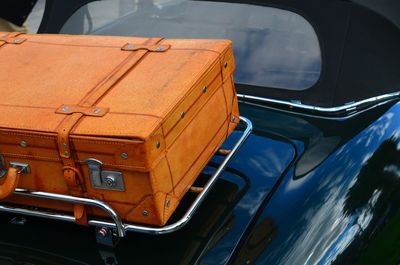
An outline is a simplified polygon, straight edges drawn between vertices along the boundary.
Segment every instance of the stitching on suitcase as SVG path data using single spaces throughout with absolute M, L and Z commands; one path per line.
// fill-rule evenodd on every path
M 190 170 L 196 162 L 210 145 L 211 143 L 220 132 L 229 120 L 227 119 L 225 119 L 224 123 L 219 127 L 217 131 L 212 138 L 207 144 L 206 148 L 203 149 L 194 161 L 188 168 L 184 174 L 184 177 L 180 179 L 174 188 L 174 194 L 176 195 L 175 188 L 183 181 Z M 208 163 L 210 159 L 210 158 L 214 156 L 214 152 L 212 152 L 211 155 L 208 156 L 208 159 L 206 159 L 206 162 L 202 164 L 202 168 L 204 168 Z M 178 196 L 177 197 L 181 199 L 186 192 L 183 192 Z M 226 138 L 224 137 L 222 137 L 222 138 L 220 141 Z
M 44 109 L 55 110 L 53 109 L 57 107 L 48 107 L 34 106 L 18 105 L 4 104 L 0 103 L 0 106 L 9 107 L 14 107 L 29 108 L 33 108 Z
M 169 161 L 167 156 L 165 152 L 164 155 L 168 168 L 170 175 L 171 182 L 172 186 L 172 191 L 175 197 L 175 191 L 174 186 L 175 188 L 175 182 L 174 184 L 172 172 L 170 165 L 170 161 Z
M 9 126 L 13 128 L 11 129 L 18 129 L 16 128 L 24 129 L 28 129 L 37 130 L 37 127 L 27 126 L 23 127 L 25 128 L 18 127 L 22 124 L 12 123 L 3 123 L 0 125 L 5 126 Z M 42 130 L 54 132 L 53 129 L 54 128 L 45 127 L 41 127 L 41 131 Z
M 184 51 L 200 51 L 211 52 L 219 54 L 221 54 L 220 52 L 213 50 L 208 49 L 192 48 L 172 48 L 171 46 L 170 50 L 181 51 L 181 50 Z
M 167 193 L 163 192 L 153 192 L 146 194 L 145 194 L 139 199 L 138 203 L 134 204 L 133 205 L 132 207 L 127 210 L 126 214 L 124 214 L 124 215 L 125 220 L 127 216 L 134 214 L 134 211 L 140 206 L 149 198 L 155 198 L 157 194 L 162 194 L 166 196 L 165 198 L 166 198 L 168 194 L 172 192 L 172 189 L 171 191 Z M 109 200 L 108 200 L 108 202 L 113 202 Z M 172 196 L 175 197 L 176 199 L 176 196 Z M 131 203 L 130 205 L 132 205 Z
M 121 46 L 105 45 L 96 45 L 78 44 L 67 44 L 59 43 L 43 42 L 39 41 L 29 40 L 30 43 L 37 44 L 51 45 L 58 46 L 63 46 L 80 47 L 97 48 L 121 48 Z
M 107 200 L 107 203 L 112 204 L 114 204 L 126 206 L 132 206 L 137 207 L 137 204 L 135 204 L 129 201 L 119 201 L 111 200 Z M 123 214 L 119 215 L 125 219 L 126 215 L 127 214 L 121 215 Z M 128 212 L 132 210 L 132 208 L 130 208 L 127 210 Z M 151 196 L 151 194 L 147 195 L 145 196 Z
M 190 122 L 186 124 L 181 132 L 176 135 L 174 140 L 170 143 L 170 146 L 174 144 L 175 142 L 179 137 L 185 130 L 184 129 L 191 124 L 190 123 Z M 207 102 L 201 106 L 197 113 L 196 114 L 192 119 L 194 119 L 202 110 L 208 102 Z M 216 89 L 210 97 L 210 99 L 216 94 L 221 87 L 220 87 Z
M 132 144 L 135 144 L 133 143 L 123 143 L 115 141 L 100 141 L 94 140 L 78 139 L 74 139 L 74 137 L 70 137 L 73 142 L 94 143 L 92 144 L 105 144 L 121 146 Z M 0 135 L 4 135 L 21 136 L 27 136 L 33 138 L 39 138 L 51 140 L 56 140 L 56 136 L 52 137 L 50 136 L 46 136 L 34 135 L 26 133 L 20 133 L 4 132 L 0 132 Z
M 175 194 L 174 190 L 171 191 L 165 194 L 165 201 L 166 201 L 169 196 L 170 196 L 170 200 L 178 198 L 175 195 Z M 172 208 L 167 208 L 165 203 L 164 206 L 164 218 L 163 222 L 166 218 L 166 213 L 168 212 L 170 217 L 174 211 L 169 211 Z M 176 205 L 175 210 L 177 206 L 178 205 Z M 172 195 L 171 193 L 172 191 Z
M 140 172 L 149 172 L 149 171 L 146 167 L 140 166 L 133 166 L 117 164 L 109 163 L 103 163 L 103 166 L 109 166 L 121 169 L 138 170 L 143 170 Z M 76 160 L 74 161 L 80 164 L 85 164 L 84 161 L 80 160 Z
M 109 93 L 112 89 L 121 79 L 123 77 L 140 63 L 142 59 L 146 56 L 148 52 L 146 50 L 139 58 L 139 59 L 132 64 L 130 68 L 125 71 L 117 80 L 113 81 L 110 85 L 106 85 L 109 80 L 119 73 L 124 66 L 126 66 L 129 61 L 133 60 L 138 53 L 131 53 L 116 67 L 107 75 L 95 86 L 80 100 L 79 104 L 85 105 L 87 101 L 89 101 L 93 94 L 100 90 L 105 84 L 107 89 L 101 93 L 100 97 L 93 100 L 94 102 L 89 105 L 95 106 L 99 100 Z M 70 129 L 70 132 L 74 131 L 77 126 L 83 121 L 81 116 Z M 150 38 L 144 42 L 146 44 L 151 42 L 154 38 Z M 58 127 L 58 128 L 63 125 L 65 120 L 63 120 Z M 158 39 L 158 43 L 163 39 Z
M 126 133 L 119 133 L 114 131 L 102 130 L 103 131 L 99 131 L 99 133 L 110 134 L 121 136 L 126 136 Z M 11 123 L 5 123 L 1 125 L 13 127 L 14 129 L 19 127 L 20 125 L 21 124 Z M 20 129 L 30 129 L 35 130 L 38 128 L 30 126 L 26 126 L 23 128 Z M 50 131 L 54 132 L 52 128 L 45 127 L 45 128 L 42 127 L 41 129 L 43 130 Z M 81 133 L 88 133 L 93 132 L 90 130 L 82 130 Z M 150 127 L 150 130 L 154 129 L 156 127 L 157 123 L 155 120 L 154 123 L 153 128 Z M 81 119 L 77 124 L 77 125 L 84 120 L 85 119 Z M 73 139 L 73 137 L 70 138 Z M 28 133 L 27 135 L 29 135 Z
M 118 73 L 119 70 L 126 65 L 129 61 L 130 60 L 138 54 L 135 53 L 131 53 L 113 70 L 103 79 L 96 85 L 84 96 L 80 102 L 89 100 L 86 98 L 93 92 L 97 90 L 98 89 L 95 89 L 100 87 Z M 114 86 L 128 73 L 139 63 L 143 60 L 148 53 L 149 52 L 145 52 L 131 67 L 131 68 L 121 75 L 121 77 L 116 80 L 110 86 L 95 102 L 95 103 L 91 105 L 94 105 L 106 95 L 110 91 L 111 91 Z M 65 121 L 69 116 L 67 116 L 56 126 L 55 131 L 58 131 L 61 125 L 62 126 L 63 125 Z M 71 129 L 72 132 L 74 130 L 81 121 L 82 116 L 78 121 Z M 6 125 L 10 125 L 13 127 L 18 127 L 18 124 L 8 124 Z M 151 38 L 146 41 L 145 40 L 145 44 L 153 40 L 152 38 Z M 24 127 L 26 128 L 33 129 L 37 129 L 29 125 L 29 127 Z M 45 128 L 45 130 L 54 130 L 50 128 L 49 128 Z M 161 38 L 158 42 L 162 41 L 162 39 Z M 120 135 L 124 135 L 122 134 L 117 134 Z M 111 133 L 115 134 L 115 132 Z
M 31 134 L 27 133 L 5 132 L 0 132 L 0 135 L 5 135 L 22 136 L 27 136 L 35 138 L 50 139 L 52 140 L 56 138 L 49 136 L 44 136 L 38 135 L 32 136 Z
M 132 142 L 121 143 L 121 142 L 109 140 L 99 140 L 101 141 L 95 140 L 79 139 L 72 137 L 71 136 L 71 140 L 74 142 L 81 142 L 88 143 L 99 144 L 97 143 L 106 144 L 121 145 L 121 146 L 133 144 L 137 144 L 136 143 Z
M 190 93 L 196 85 L 198 80 L 199 80 L 203 79 L 200 77 L 204 76 L 208 76 L 203 73 L 208 69 L 212 69 L 218 59 L 217 59 L 211 63 L 211 66 L 209 65 L 204 66 L 194 80 L 196 80 L 192 85 L 188 92 L 187 92 L 184 94 L 180 94 L 181 98 L 180 100 L 177 100 L 171 103 L 166 109 L 167 109 L 163 114 L 164 117 L 166 117 L 174 110 L 174 106 L 178 106 L 184 99 L 186 95 L 190 94 Z
M 231 89 L 233 93 L 233 95 L 236 95 L 237 93 L 234 85 L 234 81 L 233 76 L 231 76 L 231 80 L 232 84 Z M 231 104 L 231 116 L 234 108 L 235 102 L 235 97 L 236 96 L 232 97 Z
M 55 108 L 58 108 L 56 107 L 50 107 L 32 106 L 20 105 L 2 104 L 0 102 L 0 106 L 9 107 L 26 108 L 30 108 L 47 110 L 51 110 L 53 114 Z M 152 117 L 160 119 L 163 119 L 163 117 L 151 114 L 142 113 L 126 112 L 111 112 L 111 111 L 107 113 L 109 114 L 122 115 L 130 115 L 147 116 Z
M 228 103 L 225 91 L 225 88 L 226 82 L 223 82 L 221 85 L 221 87 L 222 89 L 225 102 L 225 107 L 227 117 L 229 115 L 227 107 L 228 107 Z
M 143 52 L 139 51 L 140 52 L 131 53 L 115 68 L 107 75 L 103 79 L 100 83 L 93 88 L 80 100 L 79 105 L 86 106 L 94 106 L 98 101 L 101 98 L 111 90 L 127 72 L 134 68 L 148 52 L 147 51 Z M 84 115 L 73 115 L 63 119 L 59 124 L 58 129 L 57 143 L 60 156 L 64 165 L 72 166 L 75 167 L 75 163 L 74 154 L 71 149 L 70 136 L 71 133 L 83 119 Z M 150 38 L 145 43 L 154 42 L 159 43 L 162 39 L 154 39 Z M 135 57 L 139 56 L 139 58 Z
M 139 200 L 136 204 L 132 205 L 132 207 L 128 209 L 125 215 L 124 216 L 125 218 L 130 215 L 134 214 L 134 212 L 136 209 L 137 208 L 144 203 L 147 198 L 152 197 L 154 197 L 155 193 L 153 192 L 145 194 L 144 194 Z
M 172 192 L 175 196 L 174 187 L 175 186 L 174 184 L 172 172 L 170 165 L 170 163 L 167 156 L 166 147 L 165 148 L 159 156 L 154 162 L 153 160 L 153 165 L 155 164 L 156 166 L 160 164 L 161 163 L 163 159 L 165 159 L 169 172 L 170 182 L 171 180 L 172 189 L 167 193 L 171 193 Z M 164 129 L 162 125 L 160 125 L 160 129 L 164 140 L 165 145 L 165 136 Z M 155 168 L 154 166 L 153 168 Z
M 113 131 L 105 130 L 103 130 L 98 132 L 99 134 L 103 133 L 104 134 L 111 134 L 117 136 L 127 136 L 127 134 L 125 133 L 120 133 Z M 154 131 L 156 127 L 157 129 L 158 123 L 155 121 L 154 120 L 152 128 L 151 126 L 149 126 L 150 130 L 150 131 Z M 89 130 L 82 130 L 81 129 L 80 134 L 86 134 L 92 132 Z M 84 119 L 82 119 L 73 127 L 77 127 L 80 123 L 84 121 Z M 75 129 L 74 129 L 70 131 L 73 132 L 75 132 Z M 144 140 L 141 138 L 137 137 L 137 139 Z
M 122 115 L 129 115 L 146 116 L 151 117 L 159 119 L 163 119 L 163 117 L 151 114 L 140 113 L 136 113 L 120 112 L 110 112 L 107 114 Z
M 164 197 L 163 200 L 164 201 L 163 208 L 163 212 L 162 221 L 163 223 L 166 218 L 166 211 L 167 213 L 166 208 L 166 203 L 165 203 L 167 198 L 167 194 L 166 193 L 162 193 L 163 197 Z
M 31 155 L 27 155 L 11 153 L 6 153 L 2 152 L 3 155 L 6 156 L 14 157 L 25 158 L 36 160 L 42 160 L 47 161 L 58 162 L 62 160 L 59 158 L 46 157 L 42 156 Z M 103 163 L 104 166 L 109 166 L 118 168 L 122 169 L 139 170 L 143 170 L 143 172 L 148 172 L 146 167 L 138 166 L 133 166 L 117 164 L 109 163 Z M 80 160 L 75 160 L 75 162 L 82 164 L 84 164 L 84 161 Z
M 131 68 L 126 71 L 116 80 L 110 85 L 106 91 L 104 91 L 100 97 L 96 99 L 93 105 L 95 105 L 99 100 L 101 98 L 111 90 L 120 80 L 122 78 L 129 72 L 139 64 L 144 57 L 150 52 L 147 51 L 138 51 L 133 53 L 129 53 L 124 60 L 120 63 L 107 75 L 96 85 L 81 99 L 79 103 L 81 104 L 85 104 L 85 102 L 89 100 L 92 93 L 97 91 L 108 81 L 112 78 L 125 66 L 126 66 L 129 61 L 134 59 L 138 54 L 143 53 L 139 58 L 131 67 Z M 146 44 L 152 42 L 153 38 L 149 38 L 143 43 Z M 163 39 L 157 39 L 156 43 L 160 42 Z
M 114 136 L 128 137 L 130 136 L 126 134 L 128 133 L 119 133 L 114 131 L 108 130 L 101 130 L 103 131 L 98 131 L 98 134 L 105 134 L 109 135 L 111 134 Z M 78 132 L 80 133 L 78 134 L 87 134 L 93 131 L 87 130 L 82 130 Z M 132 136 L 132 139 L 138 139 L 142 141 L 146 140 L 144 139 L 146 138 L 138 136 L 134 138 Z M 154 125 L 156 126 L 150 127 L 149 131 L 154 131 L 154 127 L 155 129 L 157 124 Z M 92 137 L 97 137 L 101 138 L 103 136 L 94 136 Z M 71 132 L 75 133 L 77 132 L 73 131 Z M 104 137 L 106 137 L 105 135 Z
M 148 173 L 149 172 L 146 167 L 141 166 L 137 166 L 121 165 L 111 164 L 107 163 L 103 163 L 104 166 L 109 166 L 114 167 L 120 169 L 137 170 L 141 170 L 140 172 Z M 77 162 L 81 163 L 80 161 Z
M 167 136 L 171 133 L 176 126 L 178 126 L 179 122 L 179 119 L 170 129 L 166 135 Z M 211 81 L 208 85 L 210 85 L 210 86 L 217 80 L 220 75 L 219 72 Z M 194 101 L 189 107 L 186 111 L 187 112 L 189 112 L 192 108 L 197 102 L 198 101 Z M 200 108 L 197 112 L 192 118 L 192 121 L 198 113 L 199 112 L 200 112 L 203 107 L 207 102 L 207 100 Z M 217 87 L 209 97 L 210 99 L 220 87 Z M 195 84 L 189 91 L 187 94 L 189 94 L 193 91 L 193 87 L 195 87 Z M 180 100 L 180 102 L 176 105 L 180 105 L 183 101 L 184 100 Z M 188 122 L 188 124 L 183 128 L 186 128 L 190 122 Z M 211 70 L 214 66 L 214 62 L 211 68 Z M 199 98 L 203 95 L 201 95 L 197 98 Z M 180 133 L 176 136 L 178 137 L 180 134 Z M 205 79 L 205 76 L 204 78 L 201 79 Z M 207 75 L 206 76 L 207 78 Z
M 159 187 L 157 180 L 158 179 L 153 176 L 155 175 L 152 175 L 152 172 L 154 172 L 154 170 L 151 170 L 149 173 L 150 180 L 153 191 L 156 190 L 160 190 Z
M 28 40 L 25 42 L 29 42 L 35 44 L 41 44 L 59 46 L 66 46 L 79 47 L 98 48 L 121 48 L 121 46 L 105 45 L 98 45 L 78 44 L 69 44 L 57 43 L 43 42 L 31 40 L 26 39 Z M 193 48 L 174 48 L 172 47 L 168 50 L 183 51 L 188 51 L 186 50 L 193 51 L 200 51 L 211 52 L 215 53 L 220 54 L 220 52 L 213 50 L 209 49 Z
M 97 144 L 104 144 L 115 145 L 119 145 L 117 146 L 122 145 L 120 146 L 127 145 L 122 143 L 110 141 L 103 141 L 87 140 L 77 139 L 71 138 L 72 142 L 90 143 Z
M 11 153 L 2 153 L 3 155 L 8 156 L 15 157 L 26 158 L 30 158 L 36 160 L 56 161 L 61 161 L 61 159 L 59 158 L 46 157 L 42 156 L 31 155 L 27 155 Z
M 222 88 L 224 98 L 225 102 L 225 105 L 226 115 L 228 118 L 229 120 L 230 118 L 230 116 L 228 112 L 228 103 L 227 98 L 225 92 L 225 88 L 226 82 L 223 81 L 221 86 Z M 226 138 L 228 137 L 229 127 L 229 125 L 226 132 Z
M 103 99 L 112 89 L 114 87 L 122 80 L 123 80 L 125 76 L 129 73 L 149 55 L 150 51 L 146 51 L 142 56 L 140 56 L 138 60 L 129 68 L 116 80 L 113 83 L 101 96 L 96 99 L 93 105 L 95 105 Z M 134 56 L 132 55 L 131 57 L 127 58 L 127 62 L 122 65 L 121 68 L 125 66 L 129 60 L 131 60 Z M 160 43 L 163 39 L 159 39 L 156 43 Z M 152 40 L 152 38 L 145 42 L 146 44 Z M 113 75 L 108 78 L 111 78 L 115 75 Z
M 95 144 L 105 144 L 121 146 L 133 144 L 135 144 L 136 143 L 126 142 L 128 143 L 123 143 L 115 141 L 104 141 L 106 140 L 99 141 L 95 140 L 77 139 L 71 136 L 71 140 L 74 142 L 92 143 Z M 21 136 L 27 136 L 33 138 L 38 138 L 52 140 L 56 140 L 55 135 L 54 137 L 50 136 L 46 136 L 34 135 L 27 133 L 22 133 L 4 132 L 0 132 L 0 135 L 4 135 Z
M 101 144 L 105 144 L 112 145 L 121 146 L 128 145 L 123 143 L 118 142 L 108 141 L 101 141 L 89 140 L 73 139 L 72 137 L 72 142 L 79 142 L 86 143 Z
M 18 154 L 12 153 L 6 153 L 2 152 L 3 155 L 6 156 L 15 157 L 32 159 L 37 160 L 53 161 L 58 162 L 62 160 L 59 158 L 47 157 L 43 156 L 29 155 Z M 140 166 L 133 166 L 117 164 L 109 163 L 103 163 L 104 166 L 110 166 L 123 169 L 125 168 L 128 169 L 136 169 L 134 170 L 140 169 L 144 171 L 144 172 L 148 172 L 146 167 Z M 84 161 L 80 160 L 75 160 L 75 162 L 82 164 L 84 164 Z
M 109 80 L 125 65 L 132 59 L 137 55 L 134 53 L 130 53 L 116 66 L 115 66 L 111 72 L 106 75 L 103 79 L 99 80 L 99 82 L 91 89 L 87 92 L 79 102 L 79 104 L 83 104 L 92 93 L 97 91 L 100 88 Z M 116 83 L 115 81 L 109 88 L 109 91 Z
M 198 99 L 202 97 L 202 94 L 200 94 L 193 103 L 189 105 L 189 107 L 184 111 L 188 113 L 194 106 L 198 102 L 197 98 Z M 175 127 L 179 124 L 180 120 L 178 120 L 170 129 L 166 136 L 168 136 Z M 219 75 L 220 74 L 217 74 L 208 85 L 210 86 L 218 79 Z M 222 86 L 217 87 L 209 97 L 210 98 L 214 95 L 215 91 L 219 89 Z M 202 109 L 201 107 L 196 114 Z M 207 101 L 203 104 L 203 105 L 207 103 Z M 179 103 L 179 104 L 180 105 L 182 102 Z M 196 115 L 193 117 L 194 118 Z M 192 92 L 191 90 L 190 92 Z
M 87 98 L 92 92 L 97 90 L 97 89 L 103 85 L 119 71 L 129 60 L 130 59 L 136 55 L 136 53 L 130 53 L 114 68 L 111 72 L 104 76 L 104 78 L 100 80 L 99 81 L 94 87 L 87 92 L 85 96 L 80 100 L 78 105 L 87 100 Z M 60 126 L 62 126 L 67 119 L 68 117 L 67 115 L 58 125 L 55 130 L 59 131 Z M 80 118 L 77 123 L 74 124 L 70 130 L 71 132 L 78 123 L 81 118 Z M 150 37 L 149 39 L 145 41 L 145 44 L 151 41 L 152 40 Z M 108 90 L 110 90 L 115 84 L 116 83 L 112 84 L 111 85 Z M 133 67 L 137 64 L 135 63 L 136 64 L 131 67 Z M 96 104 L 92 104 L 93 106 Z
M 121 142 L 106 141 L 102 141 L 88 140 L 83 140 L 73 139 L 72 137 L 72 142 L 79 142 L 86 143 L 101 144 L 114 145 L 119 146 L 123 146 L 128 144 L 119 143 Z

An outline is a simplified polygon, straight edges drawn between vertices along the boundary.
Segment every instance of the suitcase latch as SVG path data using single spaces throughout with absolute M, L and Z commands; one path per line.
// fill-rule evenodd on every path
M 22 174 L 26 173 L 27 174 L 31 173 L 31 169 L 29 165 L 29 164 L 17 162 L 10 162 L 10 166 L 13 168 L 17 168 L 18 170 L 18 174 Z M 5 161 L 4 156 L 0 154 L 0 178 L 2 178 L 7 174 L 8 170 L 7 170 Z
M 13 168 L 15 168 L 19 169 L 18 172 L 18 174 L 25 174 L 23 173 L 29 174 L 31 173 L 31 169 L 29 164 L 17 162 L 10 162 L 10 166 Z
M 93 188 L 99 189 L 119 191 L 125 191 L 125 187 L 123 177 L 123 173 L 115 171 L 110 171 L 102 170 L 103 163 L 95 158 L 90 158 L 85 160 L 84 159 L 84 163 L 88 165 L 90 181 Z

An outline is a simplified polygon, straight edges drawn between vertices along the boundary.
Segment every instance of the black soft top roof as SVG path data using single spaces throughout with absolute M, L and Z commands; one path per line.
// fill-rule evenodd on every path
M 396 0 L 355 0 L 351 1 L 339 0 L 270 0 L 256 1 L 236 0 L 230 2 L 264 5 L 291 10 L 305 17 L 314 27 L 319 38 L 322 54 L 322 66 L 320 79 L 315 85 L 305 91 L 294 91 L 271 88 L 262 88 L 246 85 L 238 85 L 239 93 L 284 100 L 296 100 L 306 104 L 327 107 L 336 106 L 388 93 L 400 91 L 400 2 Z M 58 33 L 65 22 L 79 7 L 95 0 L 47 0 L 45 14 L 39 32 Z

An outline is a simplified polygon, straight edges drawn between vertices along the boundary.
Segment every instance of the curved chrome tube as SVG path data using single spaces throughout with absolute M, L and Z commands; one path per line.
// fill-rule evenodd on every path
M 254 96 L 242 94 L 238 94 L 238 99 L 245 101 L 246 99 L 253 101 L 279 105 L 291 108 L 296 108 L 307 111 L 315 112 L 322 115 L 326 115 L 330 116 L 337 115 L 342 113 L 347 114 L 351 113 L 359 109 L 361 106 L 366 105 L 376 104 L 384 101 L 394 99 L 400 97 L 400 92 L 395 92 L 374 97 L 355 102 L 340 106 L 332 107 L 322 107 L 303 104 L 293 102 L 274 99 Z
M 227 155 L 203 188 L 202 192 L 199 194 L 181 219 L 174 223 L 163 227 L 151 227 L 142 225 L 124 224 L 115 211 L 107 204 L 101 201 L 93 199 L 83 198 L 73 196 L 51 193 L 30 191 L 22 189 L 17 189 L 13 194 L 23 196 L 54 200 L 77 204 L 82 204 L 97 207 L 101 209 L 105 212 L 112 218 L 113 222 L 92 219 L 88 221 L 89 225 L 100 227 L 105 227 L 115 229 L 118 237 L 124 237 L 126 231 L 132 231 L 154 235 L 170 233 L 178 230 L 188 223 L 200 205 L 204 200 L 216 182 L 218 178 L 223 172 L 226 167 L 252 132 L 252 125 L 251 121 L 243 117 L 239 117 L 241 121 L 247 125 L 241 136 L 235 144 L 231 152 Z M 33 209 L 28 209 L 6 205 L 0 205 L 0 211 L 19 214 L 41 217 L 51 219 L 71 222 L 75 222 L 75 217 L 65 214 Z
M 119 237 L 125 237 L 125 229 L 121 219 L 117 214 L 110 206 L 103 202 L 98 200 L 78 197 L 68 195 L 58 194 L 43 192 L 38 192 L 30 191 L 22 189 L 16 189 L 15 194 L 30 197 L 60 201 L 77 204 L 81 204 L 98 207 L 108 214 L 113 220 L 115 224 L 114 228 L 115 228 Z M 67 216 L 66 221 L 71 221 L 75 222 L 75 218 L 71 216 L 63 215 L 58 215 L 55 219 L 62 220 Z M 33 215 L 41 217 L 48 217 L 52 216 L 51 214 L 44 212 L 46 214 L 40 216 L 36 214 L 35 215 L 36 211 L 28 210 L 30 213 L 26 212 L 25 214 Z M 4 206 L 0 206 L 1 211 Z M 25 210 L 20 208 L 19 208 L 21 210 Z

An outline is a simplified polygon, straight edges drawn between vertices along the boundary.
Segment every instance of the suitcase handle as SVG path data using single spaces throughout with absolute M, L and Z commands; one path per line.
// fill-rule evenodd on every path
M 14 192 L 17 187 L 19 180 L 20 176 L 25 173 L 29 173 L 30 172 L 30 168 L 28 164 L 19 163 L 15 162 L 10 162 L 11 167 L 8 170 L 6 175 L 2 177 L 4 180 L 2 184 L 0 184 L 0 200 L 2 200 L 8 197 Z

